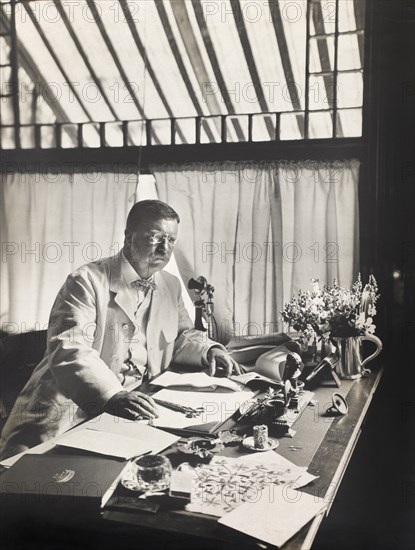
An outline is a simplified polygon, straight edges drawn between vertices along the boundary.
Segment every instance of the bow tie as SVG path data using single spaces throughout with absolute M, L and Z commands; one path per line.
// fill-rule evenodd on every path
M 140 289 L 144 291 L 149 290 L 147 289 L 154 290 L 155 290 L 156 286 L 156 285 L 153 281 L 149 280 L 141 279 L 139 279 L 132 282 L 131 285 L 133 288 Z

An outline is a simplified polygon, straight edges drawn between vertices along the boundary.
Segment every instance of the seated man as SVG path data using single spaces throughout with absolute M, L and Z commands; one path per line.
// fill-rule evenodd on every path
M 166 369 L 172 361 L 182 364 L 206 366 L 212 376 L 218 367 L 224 368 L 228 377 L 233 372 L 240 373 L 238 365 L 227 353 L 224 347 L 207 339 L 205 333 L 195 330 L 183 303 L 180 282 L 176 277 L 162 270 L 169 260 L 176 242 L 180 217 L 170 206 L 160 201 L 146 200 L 135 204 L 128 215 L 123 249 L 117 255 L 85 265 L 69 275 L 54 303 L 49 322 L 47 351 L 19 396 L 2 433 L 0 456 L 6 458 L 56 436 L 85 419 L 105 411 L 129 419 L 157 417 L 157 406 L 150 397 L 138 391 L 127 391 L 128 387 L 140 381 L 143 376 L 151 377 Z

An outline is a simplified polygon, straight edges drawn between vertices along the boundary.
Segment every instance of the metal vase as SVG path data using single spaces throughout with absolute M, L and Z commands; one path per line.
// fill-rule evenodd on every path
M 376 357 L 381 351 L 383 346 L 381 340 L 377 337 L 373 335 L 365 335 L 363 336 L 359 336 L 343 338 L 337 337 L 333 338 L 340 359 L 336 367 L 336 372 L 342 379 L 357 379 L 370 372 L 365 366 L 370 361 Z M 362 358 L 362 342 L 366 340 L 373 342 L 376 346 L 376 351 L 365 359 Z

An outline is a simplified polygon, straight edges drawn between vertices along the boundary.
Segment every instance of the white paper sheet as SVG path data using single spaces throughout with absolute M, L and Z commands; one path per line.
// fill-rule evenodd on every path
M 325 508 L 324 500 L 292 489 L 287 486 L 273 486 L 273 492 L 264 491 L 257 502 L 246 502 L 219 519 L 219 523 L 273 545 L 280 547 L 293 536 L 305 525 Z
M 180 374 L 170 371 L 166 371 L 153 382 L 158 386 L 165 387 L 184 387 L 197 388 L 206 391 L 214 391 L 217 389 L 222 389 L 232 391 L 239 391 L 243 388 L 240 384 L 226 377 L 213 377 L 208 375 L 204 372 L 186 373 Z
M 89 429 L 128 437 L 151 444 L 151 451 L 156 454 L 162 451 L 179 440 L 181 438 L 148 425 L 146 420 L 141 422 L 129 420 L 103 413 L 103 414 L 85 423 L 84 427 Z
M 55 445 L 55 439 L 51 439 L 27 450 L 18 454 L 12 456 L 0 462 L 0 466 L 1 465 L 7 468 L 12 466 L 23 456 L 28 453 L 33 454 L 43 454 L 52 449 Z
M 299 478 L 295 480 L 294 487 L 299 489 L 307 485 L 318 477 L 307 472 L 307 467 L 299 467 L 287 459 L 276 452 L 272 450 L 271 451 L 261 452 L 257 452 L 235 458 L 229 458 L 226 460 L 246 463 L 250 463 L 271 465 L 275 468 L 276 467 L 283 469 L 290 468 L 302 472 Z M 210 463 L 214 463 L 221 458 L 215 456 Z
M 226 457 L 216 457 L 208 464 L 197 467 L 194 472 L 192 487 L 191 502 L 186 506 L 186 510 L 220 517 L 240 506 L 246 501 L 251 502 L 257 500 L 262 493 L 272 494 L 275 486 L 286 485 L 297 486 L 297 481 L 303 473 L 303 469 L 296 466 L 288 461 L 268 464 L 254 461 L 234 459 Z
M 79 449 L 104 455 L 127 459 L 152 451 L 152 444 L 149 442 L 111 433 L 97 431 L 89 429 L 86 429 L 74 432 L 69 432 L 57 438 L 55 442 L 57 445 Z
M 151 444 L 151 450 L 155 455 L 173 444 L 180 439 L 179 437 L 147 425 L 147 421 L 137 422 L 124 419 L 104 413 L 99 416 L 73 428 L 71 431 L 29 449 L 28 450 L 3 460 L 0 464 L 5 467 L 9 468 L 21 457 L 25 454 L 43 454 L 55 447 L 63 437 L 77 433 L 82 430 L 87 429 L 104 432 L 108 434 L 116 434 L 143 441 Z M 99 454 L 105 454 L 110 455 L 109 451 Z M 110 456 L 118 456 L 114 454 Z
M 247 390 L 235 392 L 219 393 L 194 391 L 183 391 L 171 389 L 162 389 L 151 397 L 194 408 L 203 407 L 205 411 L 195 418 L 188 418 L 182 413 L 158 405 L 159 411 L 159 417 L 153 421 L 154 426 L 169 428 L 183 428 L 195 425 L 211 423 L 212 422 L 220 423 L 224 421 L 237 411 L 242 404 L 254 396 L 254 392 Z

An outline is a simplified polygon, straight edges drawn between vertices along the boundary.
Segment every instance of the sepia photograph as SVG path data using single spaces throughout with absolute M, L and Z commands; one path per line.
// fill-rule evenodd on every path
M 1 248 L 0 281 L 0 544 L 4 550 L 163 550 L 414 550 L 415 544 L 415 402 L 412 372 L 415 352 L 415 0 L 0 0 L 0 206 Z

